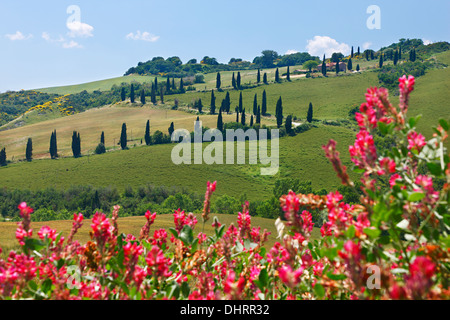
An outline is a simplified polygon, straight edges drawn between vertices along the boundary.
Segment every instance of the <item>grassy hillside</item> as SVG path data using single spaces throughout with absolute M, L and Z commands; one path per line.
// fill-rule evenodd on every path
M 125 76 L 102 80 L 80 84 L 54 87 L 36 89 L 35 91 L 46 93 L 63 95 L 68 94 L 72 94 L 81 92 L 85 90 L 88 92 L 99 91 L 106 91 L 110 90 L 113 85 L 119 85 L 122 83 L 130 83 L 134 81 L 139 82 L 153 82 L 155 77 L 149 76 L 129 75 L 131 76 Z

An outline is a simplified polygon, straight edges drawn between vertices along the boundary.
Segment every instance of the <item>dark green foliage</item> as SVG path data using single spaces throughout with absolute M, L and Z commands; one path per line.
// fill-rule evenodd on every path
M 172 121 L 168 129 L 169 136 L 173 136 L 172 135 L 175 129 L 174 128 L 174 124 Z
M 379 68 L 381 69 L 383 66 L 383 55 L 381 52 L 379 60 Z
M 150 145 L 151 143 L 150 126 L 150 120 L 148 120 L 146 124 L 145 134 L 144 138 L 146 145 Z
M 164 89 L 162 86 L 160 89 L 160 100 L 163 105 L 164 103 Z
M 241 89 L 241 75 L 239 71 L 237 74 L 236 83 L 237 89 Z
M 152 86 L 151 93 L 151 102 L 154 104 L 156 104 L 157 101 L 156 96 L 156 91 L 155 86 Z
M 261 110 L 259 105 L 258 107 L 256 117 L 256 124 L 260 124 L 261 122 Z
M 196 102 L 195 106 L 198 110 L 198 112 L 202 113 L 203 106 L 201 98 L 200 100 L 199 98 Z
M 143 88 L 141 91 L 140 100 L 142 104 L 145 104 L 146 103 L 145 96 L 145 92 Z
M 411 62 L 415 62 L 416 60 L 416 54 L 415 49 L 414 47 L 411 51 L 410 49 L 409 57 L 410 55 L 409 59 Z
M 96 154 L 101 154 L 106 153 L 106 148 L 104 144 L 103 143 L 99 143 L 96 148 L 95 151 Z
M 239 108 L 237 107 L 235 108 L 236 116 L 236 123 L 239 123 Z
M 223 125 L 222 112 L 222 108 L 221 110 L 220 108 L 218 117 L 217 122 L 217 129 L 222 132 L 223 130 Z
M 275 77 L 275 82 L 279 83 L 280 81 L 279 70 L 280 69 L 276 68 Z
M 244 127 L 245 126 L 246 120 L 245 107 L 242 111 L 241 118 L 241 123 Z
M 58 157 L 57 146 L 57 141 L 56 130 L 54 130 L 51 135 L 50 142 L 50 146 L 49 150 L 51 157 L 51 159 L 55 159 Z
M 277 102 L 276 107 L 276 117 L 277 127 L 280 128 L 282 124 L 283 120 L 283 113 L 282 98 L 280 97 Z
M 258 111 L 257 96 L 257 94 L 255 93 L 253 105 L 253 114 L 256 115 Z
M 210 114 L 215 114 L 216 106 L 215 102 L 216 100 L 214 93 L 214 90 L 211 90 L 211 95 L 210 110 Z
M 267 73 L 264 73 L 263 78 L 263 83 L 267 85 L 268 83 Z
M 250 122 L 250 127 L 253 127 L 254 123 L 254 119 L 253 115 L 251 115 Z
M 238 108 L 239 106 L 239 112 L 242 113 L 243 109 L 243 103 L 242 90 L 240 93 L 239 99 L 239 103 Z
M 166 82 L 166 92 L 169 93 L 170 93 L 171 89 L 171 85 L 170 78 L 168 75 Z
M 74 157 L 77 158 L 81 156 L 81 141 L 79 133 L 75 131 L 73 131 L 72 140 L 72 152 Z
M 261 80 L 260 68 L 259 70 L 258 68 L 257 77 L 257 83 L 259 84 Z
M 396 66 L 398 62 L 399 58 L 399 54 L 397 49 L 394 54 L 394 58 L 393 60 L 394 66 Z
M 287 81 L 291 81 L 290 76 L 290 68 L 288 65 L 287 69 L 287 73 L 286 77 Z
M 104 144 L 105 146 L 105 135 L 103 131 L 102 131 L 100 139 L 100 143 Z
M 2 148 L 0 151 L 0 166 L 5 166 L 7 165 L 7 161 L 6 148 Z
M 286 118 L 285 122 L 285 126 L 286 132 L 288 135 L 292 135 L 293 134 L 292 125 L 292 115 L 288 115 Z
M 26 161 L 31 162 L 32 160 L 32 153 L 33 149 L 32 142 L 32 138 L 28 138 L 26 149 Z
M 221 86 L 221 76 L 219 72 L 218 71 L 216 78 L 216 89 L 219 90 L 220 90 Z
M 360 67 L 359 64 L 357 64 L 356 69 L 356 71 L 360 71 Z
M 352 64 L 352 60 L 351 57 L 348 61 L 347 66 L 348 70 L 350 70 L 350 72 L 353 68 Z
M 127 149 L 127 130 L 126 123 L 123 123 L 121 132 L 120 141 L 119 143 L 122 149 L 123 150 Z
M 398 79 L 404 75 L 411 75 L 417 78 L 424 75 L 429 65 L 425 63 L 417 62 L 408 62 L 410 61 L 395 65 L 385 65 L 380 71 L 378 76 L 379 81 L 388 89 L 393 90 L 398 86 Z
M 184 84 L 182 77 L 180 80 L 179 92 L 181 93 L 185 93 Z
M 121 90 L 121 101 L 125 101 L 126 97 L 126 92 L 125 87 L 122 87 Z
M 132 103 L 136 102 L 135 101 L 135 93 L 134 84 L 131 84 L 130 95 L 131 104 Z
M 266 92 L 264 89 L 262 96 L 262 102 L 261 113 L 262 115 L 266 115 L 267 113 L 267 97 Z
M 307 120 L 310 124 L 312 122 L 313 118 L 313 108 L 312 103 L 310 103 L 308 109 L 307 116 Z
M 353 46 L 351 48 L 351 58 L 355 57 L 354 56 L 354 53 Z
M 322 75 L 325 76 L 326 76 L 327 71 L 326 64 L 325 55 L 324 55 L 322 63 L 322 68 L 321 72 L 322 70 Z

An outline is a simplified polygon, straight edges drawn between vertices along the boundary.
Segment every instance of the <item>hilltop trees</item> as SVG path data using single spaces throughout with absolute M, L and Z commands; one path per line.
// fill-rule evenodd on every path
M 307 120 L 310 124 L 312 122 L 313 118 L 313 107 L 311 102 L 310 102 L 307 114 Z
M 394 58 L 393 60 L 394 66 L 397 65 L 399 58 L 399 53 L 397 49 L 394 54 Z
M 150 126 L 150 120 L 148 120 L 146 124 L 145 134 L 144 139 L 147 146 L 151 144 Z
M 121 133 L 120 139 L 119 143 L 122 149 L 123 150 L 127 149 L 127 128 L 126 123 L 123 123 Z
M 411 48 L 409 55 L 409 59 L 411 62 L 415 62 L 416 60 L 416 52 L 414 47 L 412 50 Z
M 57 146 L 57 141 L 56 130 L 54 130 L 51 135 L 50 142 L 49 152 L 51 156 L 51 159 L 55 159 L 58 157 Z
M 32 138 L 28 138 L 27 144 L 26 147 L 26 161 L 31 162 L 32 160 L 32 153 L 33 149 L 32 142 Z
M 282 100 L 281 95 L 277 102 L 276 107 L 276 117 L 277 127 L 280 128 L 282 124 L 283 120 L 283 111 Z
M 77 131 L 73 131 L 72 140 L 72 152 L 74 157 L 77 158 L 81 156 L 81 142 L 80 135 Z
M 6 150 L 7 149 L 3 148 L 0 151 L 0 166 L 5 166 L 7 165 L 7 161 Z

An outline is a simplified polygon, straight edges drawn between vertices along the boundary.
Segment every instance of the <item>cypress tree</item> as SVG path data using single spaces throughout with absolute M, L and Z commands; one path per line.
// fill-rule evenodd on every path
M 354 50 L 352 45 L 351 50 L 351 58 L 355 57 L 354 56 Z
M 180 81 L 180 85 L 179 89 L 180 93 L 185 93 L 184 85 L 183 80 L 181 77 Z
M 7 160 L 6 149 L 4 148 L 2 148 L 0 152 L 0 166 L 6 166 L 7 164 Z
M 292 115 L 288 115 L 286 118 L 285 125 L 286 133 L 290 135 L 291 133 L 292 135 Z
M 26 159 L 29 163 L 30 162 L 32 161 L 32 153 L 33 149 L 32 144 L 32 138 L 28 138 L 26 149 Z
M 399 57 L 399 54 L 397 49 L 394 54 L 394 58 L 393 61 L 394 65 L 397 65 Z
M 146 103 L 145 96 L 145 92 L 143 88 L 141 91 L 140 99 L 142 104 L 145 104 Z
M 120 141 L 120 145 L 122 149 L 123 150 L 127 149 L 127 130 L 126 123 L 123 123 L 121 132 Z
M 339 61 L 335 62 L 335 67 L 336 75 L 339 73 L 340 69 L 339 65 Z
M 257 84 L 259 84 L 261 80 L 260 68 L 259 70 L 258 68 L 257 77 Z
M 156 93 L 158 90 L 158 80 L 156 76 L 154 82 L 155 89 Z
M 155 86 L 152 86 L 151 93 L 151 102 L 154 104 L 156 104 L 157 100 L 156 99 L 156 91 Z
M 135 101 L 135 96 L 134 85 L 132 84 L 131 83 L 130 96 L 131 103 L 134 103 Z
M 241 76 L 239 71 L 237 74 L 236 84 L 238 89 L 241 89 Z
M 175 80 L 173 77 L 172 80 L 172 90 L 174 90 L 175 92 L 176 88 Z
M 258 104 L 257 103 L 257 94 L 255 93 L 253 105 L 253 114 L 256 115 L 257 113 Z
M 369 61 L 370 60 L 369 51 L 367 50 L 366 49 L 365 54 L 366 60 Z
M 210 110 L 210 114 L 215 114 L 216 104 L 215 106 L 215 101 L 216 99 L 214 94 L 214 90 L 211 90 L 211 97 Z
M 323 75 L 326 76 L 327 68 L 326 68 L 325 53 L 324 55 L 322 65 L 322 70 L 321 70 Z
M 229 91 L 227 91 L 225 99 L 225 105 L 227 114 L 228 113 L 230 112 L 231 104 L 230 96 Z
M 51 159 L 55 159 L 58 157 L 57 146 L 57 140 L 56 131 L 55 129 L 52 133 L 50 141 L 50 150 Z
M 239 112 L 242 112 L 243 108 L 243 102 L 242 91 L 240 92 L 239 101 Z
M 287 81 L 291 81 L 290 76 L 290 68 L 288 65 L 287 70 Z
M 150 121 L 148 120 L 146 124 L 145 134 L 144 139 L 147 146 L 151 144 L 150 126 Z
M 253 127 L 254 118 L 252 114 L 251 116 L 250 121 L 250 127 Z
M 169 93 L 170 93 L 171 87 L 170 78 L 168 75 L 166 83 L 166 92 Z
M 216 86 L 217 90 L 220 90 L 221 86 L 221 76 L 219 72 L 218 71 L 216 78 Z
M 217 129 L 222 132 L 223 130 L 223 126 L 222 111 L 222 107 L 219 111 L 219 113 L 217 121 Z
M 374 60 L 375 56 L 374 58 L 374 52 L 375 51 L 371 50 L 370 51 L 371 60 Z
M 357 54 L 359 57 L 360 53 L 360 47 L 358 46 Z
M 235 75 L 233 71 L 232 78 L 232 87 L 235 89 L 237 89 Z
M 244 108 L 241 115 L 241 123 L 244 127 L 245 125 L 246 119 L 245 110 Z
M 80 149 L 79 136 L 77 132 L 75 131 L 73 131 L 72 140 L 72 146 L 71 144 L 72 152 L 74 157 L 77 158 L 80 156 Z
M 266 92 L 264 89 L 262 96 L 262 102 L 261 113 L 262 115 L 266 115 L 267 113 L 267 99 Z
M 280 128 L 282 124 L 283 118 L 283 110 L 282 103 L 282 99 L 281 96 L 277 102 L 276 109 L 276 115 L 277 127 Z
M 258 106 L 256 118 L 256 124 L 260 124 L 261 120 L 261 110 L 260 106 Z
M 312 122 L 313 118 L 313 107 L 311 102 L 310 102 L 307 114 L 307 120 L 310 124 Z
M 78 131 L 77 138 L 77 149 L 78 157 L 82 156 L 81 155 L 81 141 L 80 134 Z
M 125 87 L 122 87 L 121 90 L 121 101 L 125 101 L 126 97 L 126 94 Z
M 347 67 L 349 71 L 350 70 L 351 71 L 353 67 L 352 66 L 352 60 L 351 57 L 348 61 Z
M 403 59 L 402 58 L 402 49 L 403 48 L 399 47 L 399 60 Z
M 267 85 L 268 84 L 267 73 L 264 73 L 263 78 L 263 83 Z
M 279 83 L 280 81 L 279 73 L 279 69 L 277 68 L 276 67 L 275 78 L 275 82 Z
M 200 98 L 197 103 L 197 108 L 200 113 L 202 113 L 203 105 L 202 106 L 202 101 Z
M 239 123 L 239 108 L 236 106 L 235 110 L 236 114 L 236 123 Z
M 379 68 L 382 68 L 383 66 L 383 55 L 384 54 L 380 53 L 379 66 Z
M 102 131 L 100 139 L 100 143 L 104 145 L 105 145 L 105 136 L 104 131 Z
M 168 129 L 169 136 L 171 137 L 174 131 L 174 124 L 172 121 Z
M 356 69 L 356 71 L 360 71 L 360 67 L 359 64 L 357 64 Z
M 164 104 L 164 89 L 162 86 L 160 89 L 160 99 L 162 104 Z

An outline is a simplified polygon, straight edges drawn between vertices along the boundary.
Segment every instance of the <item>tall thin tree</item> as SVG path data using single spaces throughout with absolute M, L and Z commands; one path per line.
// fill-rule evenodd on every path
M 211 90 L 211 95 L 210 110 L 210 114 L 215 114 L 216 106 L 215 102 L 216 100 L 214 93 L 214 90 Z
M 123 150 L 127 149 L 127 128 L 126 123 L 123 123 L 121 132 L 120 141 L 120 145 L 122 149 Z
M 32 138 L 28 138 L 27 144 L 26 147 L 26 161 L 31 162 L 33 157 L 32 153 L 33 149 L 32 142 Z
M 267 113 L 267 95 L 265 90 L 264 89 L 262 96 L 262 100 L 261 113 L 262 115 L 266 115 Z
M 144 139 L 147 146 L 151 144 L 150 126 L 150 120 L 148 120 L 146 124 L 145 134 Z

